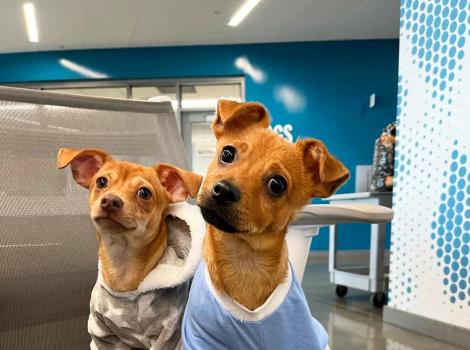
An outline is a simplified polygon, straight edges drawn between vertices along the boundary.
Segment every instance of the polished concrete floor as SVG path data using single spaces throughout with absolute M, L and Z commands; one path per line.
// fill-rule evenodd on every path
M 349 289 L 347 296 L 343 298 L 337 298 L 335 292 L 335 286 L 329 283 L 329 276 L 327 262 L 325 256 L 311 256 L 305 272 L 302 285 L 314 317 L 321 322 L 329 334 L 330 342 L 330 349 L 335 350 L 422 350 L 462 350 L 462 349 L 416 333 L 382 322 L 382 310 L 375 308 L 371 302 L 369 293 L 353 289 Z

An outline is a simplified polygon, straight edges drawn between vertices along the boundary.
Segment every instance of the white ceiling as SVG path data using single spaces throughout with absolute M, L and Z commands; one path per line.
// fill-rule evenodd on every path
M 247 18 L 236 28 L 225 25 L 244 0 L 31 0 L 35 5 L 39 30 L 39 43 L 30 43 L 27 38 L 22 9 L 22 4 L 28 0 L 1 0 L 0 5 L 0 52 L 98 48 L 211 44 L 273 42 L 397 38 L 399 29 L 399 0 L 262 0 Z

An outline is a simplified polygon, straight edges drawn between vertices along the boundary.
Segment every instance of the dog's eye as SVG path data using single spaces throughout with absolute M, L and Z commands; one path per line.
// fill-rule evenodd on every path
M 108 183 L 108 181 L 106 177 L 99 177 L 98 179 L 97 177 L 96 184 L 97 188 L 102 189 L 102 188 L 106 188 Z
M 219 159 L 221 163 L 232 163 L 235 157 L 236 151 L 236 149 L 232 146 L 225 146 L 222 151 L 220 155 Z
M 142 187 L 137 191 L 137 195 L 141 198 L 145 200 L 149 200 L 152 196 L 152 195 L 151 191 L 147 188 L 146 187 Z
M 270 179 L 269 180 L 267 184 L 269 190 L 271 194 L 277 197 L 281 196 L 286 190 L 287 188 L 287 183 L 285 179 L 281 176 L 280 175 L 276 175 Z

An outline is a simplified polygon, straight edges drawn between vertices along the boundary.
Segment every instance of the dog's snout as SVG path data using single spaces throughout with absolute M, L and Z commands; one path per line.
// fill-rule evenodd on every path
M 212 196 L 215 201 L 220 205 L 228 205 L 232 203 L 236 202 L 240 200 L 240 193 L 239 189 L 230 183 L 225 181 L 221 181 L 214 186 L 212 190 Z
M 109 212 L 113 212 L 117 211 L 121 209 L 123 205 L 123 201 L 117 196 L 108 194 L 110 195 L 106 195 L 101 199 L 100 206 L 103 210 Z

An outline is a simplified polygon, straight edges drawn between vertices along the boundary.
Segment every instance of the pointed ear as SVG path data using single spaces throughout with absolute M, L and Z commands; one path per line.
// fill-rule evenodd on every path
M 172 203 L 185 201 L 189 194 L 192 198 L 196 197 L 202 182 L 203 177 L 197 174 L 166 164 L 159 164 L 154 167 L 160 182 L 166 190 Z
M 305 139 L 296 142 L 296 147 L 302 155 L 304 164 L 306 171 L 312 182 L 311 197 L 319 197 L 323 198 L 328 197 L 334 193 L 349 177 L 349 172 L 347 168 L 330 153 L 322 142 L 314 139 Z
M 88 188 L 91 179 L 98 171 L 102 167 L 106 161 L 111 160 L 111 157 L 104 151 L 96 149 L 87 149 L 77 150 L 65 148 L 61 148 L 58 153 L 57 158 L 57 168 L 61 169 L 70 165 L 72 170 L 73 177 L 76 182 L 83 187 Z
M 270 123 L 269 115 L 265 107 L 258 103 L 243 103 L 230 100 L 224 100 L 222 99 L 218 101 L 216 116 L 211 126 L 216 138 L 219 138 L 222 134 L 241 130 L 250 127 L 256 127 L 267 128 Z

